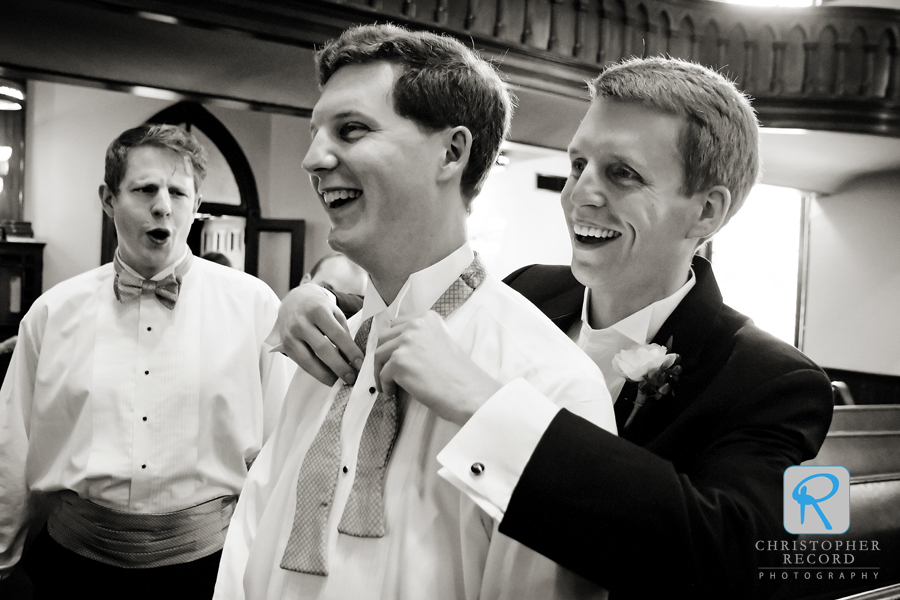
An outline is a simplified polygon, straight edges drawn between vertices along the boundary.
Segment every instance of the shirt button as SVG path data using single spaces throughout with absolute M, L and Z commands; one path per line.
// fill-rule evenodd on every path
M 145 469 L 147 465 L 146 464 L 142 464 L 141 468 L 144 469 Z
M 149 370 L 145 370 L 144 373 L 145 375 L 149 375 Z
M 348 473 L 349 470 L 347 466 L 343 466 L 342 471 L 344 474 Z
M 372 394 L 376 393 L 376 388 L 374 386 L 369 388 L 369 393 Z
M 477 462 L 472 464 L 470 468 L 471 472 L 476 476 L 480 475 L 485 471 L 485 467 L 481 462 Z
M 147 329 L 147 331 L 151 331 L 152 329 L 152 327 L 148 326 Z
M 145 415 L 142 419 L 143 421 L 147 421 L 147 417 Z

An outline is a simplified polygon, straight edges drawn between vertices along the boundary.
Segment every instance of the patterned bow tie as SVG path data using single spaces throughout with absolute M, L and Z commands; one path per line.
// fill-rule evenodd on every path
M 304 459 L 298 476 L 294 517 L 290 535 L 280 565 L 282 569 L 322 576 L 328 576 L 328 534 L 326 527 L 332 505 L 341 463 L 340 438 L 343 415 L 349 401 L 353 386 L 342 385 Z M 384 537 L 386 530 L 384 500 L 384 480 L 394 444 L 398 436 L 401 416 L 397 398 L 379 393 L 367 420 L 360 442 L 355 479 L 337 530 L 341 533 L 358 537 Z M 444 318 L 465 302 L 486 277 L 484 268 L 477 256 L 472 263 L 436 302 L 432 309 Z M 355 338 L 357 346 L 365 353 L 372 322 L 371 317 L 360 326 Z
M 116 274 L 114 281 L 114 291 L 117 299 L 121 304 L 137 299 L 144 293 L 154 293 L 161 304 L 170 310 L 174 308 L 179 295 L 183 277 L 189 268 L 193 256 L 189 253 L 186 259 L 176 267 L 175 272 L 158 281 L 141 279 L 124 268 L 117 255 L 114 258 L 114 267 Z

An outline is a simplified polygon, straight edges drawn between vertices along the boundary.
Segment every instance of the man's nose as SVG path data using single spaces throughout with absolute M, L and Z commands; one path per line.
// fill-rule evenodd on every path
M 333 170 L 338 164 L 338 160 L 328 136 L 320 132 L 315 135 L 308 151 L 302 162 L 302 166 L 306 171 L 312 175 L 325 171 Z
M 606 205 L 607 201 L 606 191 L 602 184 L 600 178 L 586 168 L 582 175 L 576 179 L 571 177 L 567 182 L 561 195 L 562 202 L 564 206 L 570 206 L 574 208 L 583 207 L 602 207 Z
M 171 197 L 168 190 L 162 189 L 155 195 L 151 209 L 152 213 L 155 218 L 162 218 L 170 215 L 172 211 Z

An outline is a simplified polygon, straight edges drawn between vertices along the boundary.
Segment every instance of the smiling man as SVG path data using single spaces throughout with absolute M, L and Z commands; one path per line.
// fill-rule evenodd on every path
M 50 514 L 46 526 L 25 552 L 23 563 L 33 583 L 35 599 L 80 596 L 95 598 L 210 598 L 227 526 L 249 467 L 275 423 L 293 368 L 264 341 L 277 316 L 278 298 L 261 280 L 211 262 L 194 259 L 185 242 L 201 199 L 198 190 L 205 173 L 205 151 L 188 132 L 171 125 L 146 125 L 124 132 L 107 150 L 105 182 L 98 190 L 103 209 L 115 224 L 119 245 L 113 262 L 59 284 L 38 299 L 22 321 L 18 343 L 0 394 L 0 490 L 0 568 L 6 576 L 19 559 L 28 527 L 29 511 L 42 499 Z
M 439 413 L 464 426 L 439 456 L 444 476 L 501 522 L 498 530 L 610 590 L 610 598 L 767 598 L 776 583 L 759 577 L 758 567 L 769 559 L 756 550 L 758 541 L 788 539 L 782 524 L 782 481 L 784 470 L 816 455 L 831 421 L 832 399 L 828 377 L 801 353 L 755 327 L 749 319 L 724 305 L 708 261 L 694 256 L 695 250 L 726 223 L 741 206 L 758 176 L 758 123 L 746 97 L 722 76 L 701 66 L 673 59 L 647 58 L 612 65 L 591 83 L 592 102 L 569 147 L 571 171 L 560 199 L 573 245 L 572 267 L 531 265 L 504 280 L 531 300 L 584 350 L 604 373 L 614 401 L 619 438 L 554 405 L 536 390 L 494 381 L 454 349 L 436 342 L 422 348 L 404 340 L 384 348 L 381 385 L 401 387 Z M 359 357 L 333 310 L 315 290 L 300 290 L 290 306 L 301 305 L 303 315 L 285 321 L 287 352 L 323 380 L 354 377 L 351 363 Z M 656 383 L 638 385 L 613 369 L 614 355 L 642 352 L 653 342 L 661 360 L 636 365 L 631 379 L 649 375 Z M 433 326 L 426 320 L 411 324 L 421 338 L 432 335 Z M 475 460 L 485 466 L 481 477 L 472 477 L 468 468 Z M 451 381 L 432 376 L 452 364 Z M 337 346 L 320 343 L 324 331 Z
M 436 337 L 483 370 L 492 389 L 497 382 L 540 390 L 552 406 L 565 406 L 596 426 L 614 431 L 611 404 L 600 373 L 585 355 L 523 298 L 486 273 L 466 241 L 466 215 L 497 156 L 510 119 L 511 102 L 494 68 L 455 40 L 428 33 L 412 33 L 394 26 L 371 26 L 350 29 L 316 55 L 322 93 L 311 119 L 312 143 L 303 162 L 332 225 L 328 243 L 368 271 L 369 283 L 361 312 L 350 323 L 361 365 L 354 385 L 323 386 L 310 376 L 299 373 L 292 383 L 278 427 L 251 470 L 227 538 L 216 589 L 216 598 L 276 599 L 284 598 L 417 600 L 595 598 L 606 592 L 501 534 L 477 504 L 438 476 L 437 452 L 459 431 L 459 426 L 407 394 L 379 386 L 376 375 L 384 350 L 403 340 L 426 348 L 436 340 L 420 338 L 414 323 L 425 320 L 433 325 Z M 452 382 L 453 372 L 438 368 L 428 374 L 437 382 Z M 468 474 L 478 478 L 484 468 L 474 460 Z

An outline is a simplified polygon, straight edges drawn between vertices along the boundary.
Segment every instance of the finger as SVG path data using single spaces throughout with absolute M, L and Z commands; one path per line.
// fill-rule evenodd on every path
M 332 313 L 334 317 L 345 331 L 349 332 L 349 325 L 347 320 L 343 312 L 340 308 L 335 305 L 332 309 Z
M 325 337 L 333 347 L 337 348 L 341 356 L 340 361 L 334 364 L 329 360 L 333 355 L 329 352 L 325 355 L 319 354 L 320 358 L 333 368 L 343 368 L 342 362 L 352 364 L 357 370 L 361 368 L 364 358 L 363 351 L 359 348 L 350 334 L 348 325 L 342 314 L 338 310 L 338 313 L 329 313 L 325 315 L 311 315 L 310 318 L 321 336 Z
M 355 382 L 358 370 L 348 362 L 348 360 L 331 341 L 331 340 L 320 332 L 316 333 L 315 337 L 307 338 L 304 343 L 309 347 L 319 363 L 323 364 L 325 368 L 345 382 L 352 385 Z M 348 335 L 342 330 L 340 330 L 342 335 Z
M 421 330 L 425 324 L 423 317 L 408 316 L 398 318 L 391 321 L 391 327 L 385 333 L 379 332 L 379 346 L 389 341 L 395 340 L 405 333 L 417 330 Z M 439 319 L 441 318 L 434 313 Z
M 311 349 L 301 342 L 296 341 L 292 339 L 284 340 L 282 345 L 284 353 L 302 369 L 317 380 L 326 385 L 331 386 L 337 381 L 337 376 L 323 363 L 319 360 Z
M 391 328 L 401 327 L 414 320 L 421 317 L 409 316 L 399 317 L 391 320 Z
M 395 374 L 395 368 L 396 362 L 388 359 L 379 374 L 380 391 L 387 396 L 394 396 L 397 394 L 398 386 L 394 378 Z
M 379 392 L 384 392 L 383 383 L 383 371 L 386 365 L 390 360 L 394 352 L 399 347 L 399 343 L 396 339 L 385 343 L 379 340 L 379 346 L 375 353 L 373 360 L 375 382 L 376 388 Z
M 378 342 L 378 347 L 380 347 L 387 343 L 397 339 L 399 337 L 410 328 L 410 324 L 407 319 L 402 322 L 397 322 L 385 331 L 379 331 Z

